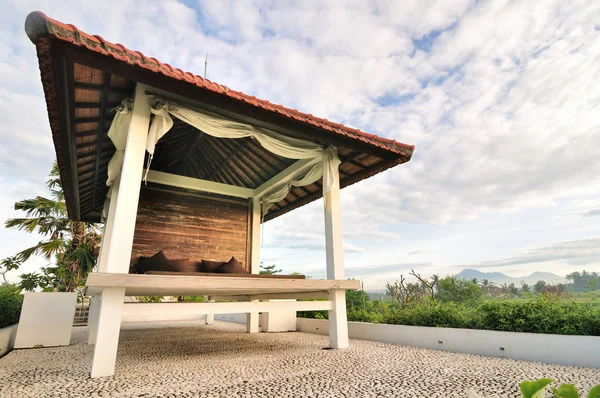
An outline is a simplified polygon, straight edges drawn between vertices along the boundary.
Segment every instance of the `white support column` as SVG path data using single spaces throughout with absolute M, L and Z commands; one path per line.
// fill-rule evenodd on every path
M 114 210 L 114 225 L 112 229 L 107 255 L 107 265 L 106 272 L 121 273 L 128 273 L 137 213 L 144 164 L 144 160 L 150 120 L 150 109 L 149 102 L 145 93 L 146 87 L 137 83 L 132 112 L 132 116 L 127 137 L 124 158 Z M 114 199 L 111 197 L 111 206 Z
M 344 279 L 344 270 L 343 247 L 341 225 L 341 216 L 339 174 L 336 173 L 335 179 L 336 183 L 324 196 L 325 230 L 326 243 L 327 277 L 331 280 L 337 280 Z M 347 348 L 349 344 L 348 341 L 348 330 L 346 310 L 345 290 L 331 290 L 329 293 L 334 309 L 329 312 L 329 328 L 330 344 L 332 348 Z
M 251 239 L 251 251 L 250 274 L 259 274 L 260 270 L 260 259 L 261 237 L 261 206 L 259 197 L 255 197 L 252 201 Z M 248 333 L 259 333 L 259 316 L 258 312 L 247 313 L 247 320 L 246 324 Z M 258 302 L 258 300 L 250 300 L 253 302 Z
M 115 218 L 115 211 L 120 183 L 120 178 L 117 178 L 113 183 L 111 195 L 109 202 L 109 210 L 104 225 L 100 250 L 97 262 L 96 272 L 106 272 L 108 260 L 108 247 L 109 249 Z M 101 295 L 93 295 L 88 316 L 88 344 L 95 344 L 97 335 L 98 320 L 100 312 L 101 300 Z
M 125 288 L 104 288 L 102 294 L 96 341 L 94 349 L 94 355 L 91 373 L 92 378 L 109 376 L 114 375 L 114 370 L 115 366 L 120 329 L 123 305 L 125 293 Z
M 214 314 L 206 314 L 205 317 L 206 317 L 205 324 L 208 325 L 214 325 Z M 209 303 L 213 303 L 216 301 L 210 297 L 208 297 L 208 301 Z
M 94 295 L 91 300 L 89 312 L 88 317 L 88 344 L 95 344 L 97 335 L 98 320 L 100 312 L 101 301 L 100 300 L 100 295 Z
M 120 184 L 120 178 L 117 177 L 113 184 L 111 195 L 109 202 L 109 209 L 107 217 L 105 221 L 100 251 L 98 259 L 98 265 L 96 268 L 98 272 L 106 272 L 108 260 L 108 247 L 109 249 L 115 218 L 115 211 Z
M 127 137 L 123 164 L 120 177 L 116 191 L 116 197 L 111 197 L 111 207 L 109 216 L 112 220 L 109 239 L 105 242 L 106 250 L 101 262 L 105 263 L 104 272 L 128 274 L 139 199 L 147 138 L 150 120 L 150 107 L 145 91 L 146 87 L 138 83 L 135 92 L 132 115 Z M 101 377 L 113 375 L 117 351 L 125 289 L 120 287 L 111 287 L 102 290 L 91 376 L 96 377 Z

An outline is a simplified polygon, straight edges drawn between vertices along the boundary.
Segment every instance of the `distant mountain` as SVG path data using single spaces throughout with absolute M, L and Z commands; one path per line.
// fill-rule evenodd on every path
M 454 276 L 460 279 L 465 279 L 469 280 L 475 278 L 479 280 L 487 279 L 497 285 L 514 283 L 518 286 L 523 282 L 524 282 L 530 285 L 535 284 L 537 281 L 542 280 L 548 283 L 558 283 L 565 282 L 565 278 L 549 272 L 535 272 L 527 276 L 521 277 L 512 277 L 499 272 L 483 272 L 472 269 L 465 269 Z

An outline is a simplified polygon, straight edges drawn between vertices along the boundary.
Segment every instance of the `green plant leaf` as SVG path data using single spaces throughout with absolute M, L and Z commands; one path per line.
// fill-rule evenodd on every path
M 590 390 L 588 394 L 588 398 L 600 398 L 600 384 L 598 384 Z
M 536 381 L 525 381 L 520 384 L 521 393 L 523 398 L 544 398 L 544 388 L 554 380 L 548 378 L 544 378 Z
M 556 398 L 580 398 L 579 392 L 578 391 L 576 387 L 572 384 L 561 384 L 558 389 L 552 387 L 553 396 Z

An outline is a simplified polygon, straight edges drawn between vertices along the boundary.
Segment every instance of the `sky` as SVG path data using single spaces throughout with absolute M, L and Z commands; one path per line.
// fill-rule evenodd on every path
M 365 288 L 376 289 L 413 269 L 424 275 L 457 273 L 465 267 L 519 277 L 541 270 L 563 275 L 580 269 L 600 272 L 600 1 L 415 0 L 393 1 L 128 1 L 55 1 L 3 0 L 0 25 L 0 220 L 19 215 L 11 208 L 17 200 L 48 194 L 44 186 L 54 153 L 34 47 L 24 33 L 23 24 L 29 11 L 42 10 L 49 16 L 188 71 L 203 75 L 205 55 L 208 51 L 208 78 L 237 90 L 366 131 L 417 146 L 411 161 L 341 191 L 346 276 L 363 279 Z M 297 271 L 317 278 L 326 276 L 322 201 L 317 201 L 264 224 L 261 258 L 265 265 L 275 264 L 286 273 Z M 37 242 L 39 237 L 0 228 L 0 260 Z M 47 263 L 36 258 L 8 276 L 12 280 Z

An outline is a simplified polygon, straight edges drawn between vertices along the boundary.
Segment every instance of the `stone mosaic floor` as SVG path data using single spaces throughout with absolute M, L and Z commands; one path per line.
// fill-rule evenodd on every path
M 518 397 L 518 385 L 522 380 L 549 377 L 559 381 L 573 383 L 585 392 L 594 384 L 600 383 L 600 370 L 553 365 L 452 353 L 356 340 L 352 340 L 348 350 L 323 350 L 328 344 L 328 338 L 304 333 L 246 334 L 242 325 L 218 322 L 213 326 L 202 326 L 193 322 L 126 323 L 121 333 L 115 377 L 89 379 L 89 371 L 93 347 L 87 345 L 87 328 L 74 329 L 71 347 L 17 350 L 0 359 L 0 397 L 304 397 L 465 397 L 467 389 L 472 388 L 489 397 Z

